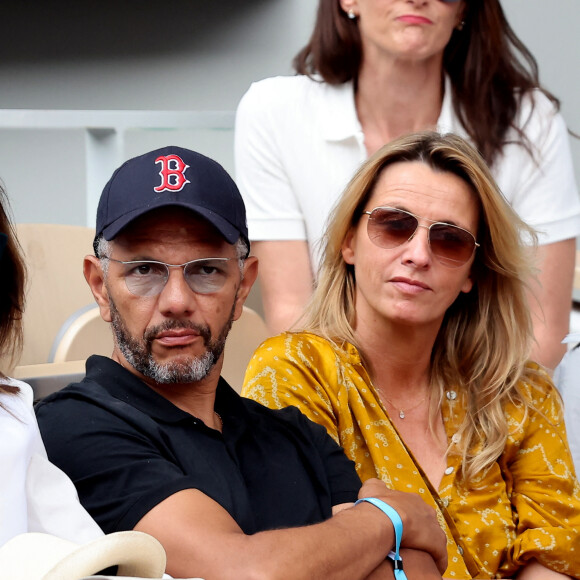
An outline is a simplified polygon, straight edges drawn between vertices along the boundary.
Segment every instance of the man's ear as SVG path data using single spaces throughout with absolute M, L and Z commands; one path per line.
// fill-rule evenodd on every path
M 243 278 L 238 289 L 234 315 L 234 320 L 237 320 L 241 315 L 243 306 L 256 279 L 258 274 L 258 258 L 254 256 L 249 256 L 244 263 L 244 269 Z
M 111 322 L 110 307 L 108 292 L 105 283 L 105 277 L 102 267 L 101 260 L 92 255 L 89 255 L 84 258 L 83 267 L 84 276 L 99 307 L 101 316 L 105 322 Z

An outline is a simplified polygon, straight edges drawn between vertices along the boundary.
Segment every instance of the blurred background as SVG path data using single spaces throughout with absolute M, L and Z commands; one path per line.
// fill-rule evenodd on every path
M 275 75 L 291 74 L 291 59 L 308 38 L 315 16 L 316 0 L 126 0 L 3 0 L 0 7 L 0 175 L 12 200 L 16 221 L 93 225 L 96 199 L 110 173 L 109 165 L 162 145 L 173 144 L 194 148 L 215 158 L 233 173 L 233 116 L 237 103 L 252 81 Z M 580 46 L 577 32 L 580 27 L 580 1 L 574 0 L 502 0 L 510 23 L 538 60 L 542 82 L 562 100 L 562 111 L 570 129 L 580 133 Z M 100 126 L 87 135 L 87 115 L 74 115 L 77 110 L 105 111 L 128 110 L 183 112 L 196 110 L 199 114 L 160 115 L 144 114 L 118 128 Z M 15 115 L 14 109 L 73 111 L 60 118 Z M 576 173 L 580 178 L 580 140 L 572 139 Z M 87 151 L 100 157 L 96 170 L 87 166 Z M 97 124 L 114 125 L 120 117 L 100 116 Z M 104 154 L 99 150 L 114 138 L 113 153 Z M 92 192 L 87 184 L 87 170 L 93 182 Z M 225 112 L 216 116 L 211 111 Z

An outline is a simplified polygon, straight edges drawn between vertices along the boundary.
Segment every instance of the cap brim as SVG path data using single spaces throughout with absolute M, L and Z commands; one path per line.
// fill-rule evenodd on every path
M 161 202 L 155 205 L 133 211 L 126 214 L 116 220 L 103 229 L 102 233 L 106 240 L 112 240 L 125 228 L 135 220 L 151 211 L 165 207 L 182 207 L 191 211 L 199 215 L 213 225 L 226 240 L 230 245 L 236 243 L 240 236 L 244 237 L 242 233 L 227 220 L 214 212 L 204 207 L 171 200 L 165 203 Z

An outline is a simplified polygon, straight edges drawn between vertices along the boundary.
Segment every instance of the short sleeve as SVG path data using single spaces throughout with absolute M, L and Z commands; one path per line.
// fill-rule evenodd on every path
M 30 460 L 27 473 L 26 488 L 29 532 L 39 532 L 51 534 L 80 544 L 88 542 L 102 536 L 102 531 L 96 523 L 79 502 L 76 490 L 70 479 L 58 468 L 49 461 L 44 453 L 35 453 Z
M 197 486 L 171 459 L 167 450 L 157 445 L 154 439 L 107 410 L 74 398 L 69 398 L 51 402 L 45 402 L 37 407 L 37 416 L 50 460 L 66 473 L 76 486 L 81 502 L 106 533 L 133 529 L 140 519 L 160 502 L 179 491 Z M 74 416 L 87 418 L 83 421 L 69 419 Z
M 296 112 L 286 108 L 279 102 L 286 96 L 277 89 L 276 79 L 268 79 L 259 83 L 254 83 L 242 98 L 237 109 L 235 125 L 234 152 L 236 181 L 244 199 L 248 218 L 249 236 L 251 240 L 306 240 L 306 227 L 302 212 L 283 161 L 283 155 L 279 139 L 291 139 L 292 131 L 285 126 Z M 291 143 L 287 142 L 282 145 L 287 148 L 291 148 Z
M 547 244 L 575 237 L 580 234 L 580 201 L 574 173 L 569 137 L 563 117 L 543 93 L 535 91 L 522 99 L 517 121 L 525 136 L 531 152 L 522 145 L 521 138 L 512 131 L 499 159 L 494 164 L 492 170 L 502 191 L 520 217 L 538 232 L 538 244 Z
M 521 409 L 510 413 L 510 426 L 516 429 L 509 438 L 502 459 L 502 470 L 512 490 L 511 501 L 516 517 L 516 539 L 510 550 L 509 559 L 513 564 L 520 566 L 534 558 L 551 569 L 576 576 L 580 571 L 579 558 L 570 559 L 570 554 L 580 554 L 580 487 L 577 480 L 567 442 L 562 409 L 559 395 L 549 379 L 545 377 L 527 385 L 526 389 L 533 406 L 521 427 L 517 428 L 518 422 L 522 417 Z M 571 568 L 574 559 L 577 563 Z
M 322 459 L 329 484 L 332 504 L 333 506 L 356 501 L 361 484 L 360 480 L 356 472 L 354 462 L 347 458 L 342 448 L 331 438 L 323 427 L 313 422 L 303 415 L 304 429 L 310 431 L 312 439 Z

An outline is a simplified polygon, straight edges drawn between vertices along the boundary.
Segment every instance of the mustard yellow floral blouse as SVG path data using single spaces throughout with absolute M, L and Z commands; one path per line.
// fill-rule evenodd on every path
M 433 490 L 401 440 L 363 366 L 356 348 L 349 344 L 340 350 L 323 338 L 307 333 L 284 333 L 263 343 L 254 354 L 247 371 L 242 394 L 272 408 L 295 405 L 312 420 L 324 426 L 352 460 L 362 481 L 378 476 L 391 488 L 420 494 L 436 510 L 441 524 L 447 535 L 449 563 L 444 577 L 465 579 L 476 578 L 509 578 L 530 559 L 535 558 L 548 568 L 580 578 L 580 491 L 567 443 L 560 400 L 549 378 L 524 386 L 534 405 L 523 424 L 524 411 L 521 406 L 507 405 L 505 410 L 511 430 L 503 453 L 494 465 L 466 488 L 456 477 L 461 461 L 460 454 L 448 454 L 448 465 L 438 490 Z M 449 443 L 457 442 L 454 436 L 464 417 L 460 394 L 449 388 L 442 413 Z

